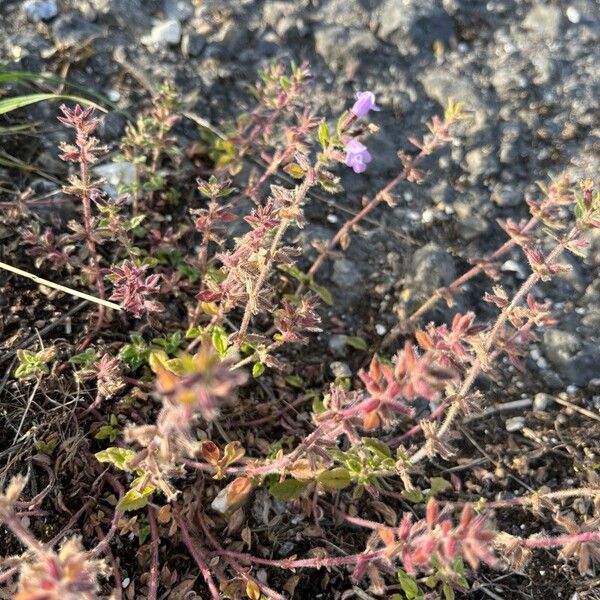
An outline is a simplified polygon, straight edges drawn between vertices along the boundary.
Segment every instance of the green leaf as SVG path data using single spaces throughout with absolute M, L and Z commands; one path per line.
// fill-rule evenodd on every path
M 362 438 L 362 441 L 368 449 L 381 458 L 385 459 L 391 457 L 392 454 L 389 446 L 382 441 L 376 438 Z
M 134 229 L 138 227 L 142 222 L 145 219 L 146 215 L 140 214 L 142 215 L 137 215 L 133 217 L 129 220 L 129 227 L 130 229 Z
M 401 493 L 401 495 L 410 502 L 415 504 L 423 502 L 424 498 L 422 491 L 418 488 L 413 488 L 411 491 L 405 489 Z
M 252 375 L 255 379 L 256 378 L 260 377 L 264 372 L 265 371 L 265 367 L 264 363 L 260 362 L 256 362 L 253 366 L 252 371 Z
M 134 334 L 131 337 L 131 343 L 123 347 L 119 354 L 120 357 L 127 366 L 132 370 L 136 370 L 147 362 L 149 358 L 150 350 L 148 346 L 141 336 Z
M 322 484 L 325 488 L 333 490 L 340 490 L 345 488 L 351 483 L 352 479 L 351 475 L 348 469 L 342 467 L 338 467 L 331 470 L 320 473 L 317 478 L 317 481 Z
M 577 221 L 579 221 L 584 217 L 585 213 L 585 206 L 583 203 L 583 199 L 581 198 L 577 198 L 574 212 L 576 217 Z
M 327 146 L 329 141 L 329 133 L 328 126 L 324 120 L 319 123 L 318 138 L 320 143 L 324 150 Z
M 68 363 L 75 365 L 81 365 L 85 367 L 90 367 L 97 359 L 97 355 L 95 349 L 89 348 L 82 353 L 77 354 L 69 358 Z
M 430 480 L 430 487 L 431 489 L 430 494 L 435 497 L 437 494 L 442 493 L 446 491 L 451 488 L 452 488 L 452 484 L 446 480 L 440 477 L 432 477 Z
M 442 589 L 444 596 L 445 600 L 455 600 L 455 593 L 451 586 L 447 583 L 443 583 Z
M 296 279 L 301 282 L 308 282 L 310 278 L 309 279 L 308 275 L 295 266 L 278 265 L 278 268 L 283 271 L 287 273 Z
M 316 394 L 313 398 L 312 402 L 312 406 L 311 408 L 313 413 L 317 415 L 325 411 L 324 399 L 317 395 Z
M 221 357 L 225 355 L 227 351 L 228 345 L 228 339 L 227 335 L 222 327 L 218 326 L 213 328 L 211 337 L 212 343 L 214 347 L 217 351 Z
M 284 171 L 292 177 L 296 179 L 302 179 L 305 175 L 305 173 L 301 166 L 297 163 L 290 163 L 283 168 Z
M 41 93 L 5 98 L 7 99 L 0 100 L 0 115 L 5 114 L 26 106 L 48 100 L 55 100 L 57 99 L 70 101 L 85 105 L 91 106 L 105 113 L 107 112 L 104 108 L 94 102 L 81 97 L 66 95 L 62 95 L 47 93 Z
M 329 289 L 324 286 L 317 284 L 312 280 L 309 284 L 309 288 L 317 294 L 327 305 L 332 306 L 333 304 L 333 296 Z
M 136 451 L 126 448 L 114 447 L 110 447 L 95 454 L 95 456 L 99 462 L 112 464 L 117 468 L 121 470 L 131 472 L 131 469 L 127 468 L 127 463 L 136 455 Z
M 57 441 L 51 439 L 48 443 L 44 440 L 35 440 L 34 444 L 37 450 L 43 454 L 51 455 L 57 445 Z
M 350 111 L 344 111 L 340 116 L 337 123 L 337 131 L 338 135 L 342 133 L 343 131 L 343 127 L 347 119 L 349 112 Z
M 191 327 L 187 330 L 185 335 L 186 339 L 194 339 L 200 336 L 204 333 L 204 329 L 203 328 L 199 326 L 194 326 L 196 327 Z
M 272 496 L 277 499 L 283 501 L 290 501 L 299 498 L 308 485 L 308 482 L 299 481 L 292 478 L 271 484 L 269 490 Z
M 117 429 L 111 425 L 102 425 L 98 430 L 94 436 L 94 439 L 100 440 L 109 439 L 110 442 L 113 442 L 116 437 L 117 433 Z
M 339 178 L 335 177 L 330 178 L 324 177 L 320 177 L 318 182 L 322 189 L 327 192 L 333 194 L 343 191 Z
M 159 369 L 170 371 L 168 364 L 169 360 L 170 360 L 167 354 L 164 350 L 155 350 L 149 353 L 148 362 L 150 367 L 154 373 L 158 373 Z
M 140 546 L 144 544 L 151 532 L 151 528 L 149 524 L 144 524 L 139 527 L 138 532 L 138 542 Z
M 227 444 L 223 450 L 224 457 L 225 461 L 225 467 L 237 461 L 243 457 L 245 453 L 245 449 L 238 440 Z
M 400 585 L 402 589 L 408 600 L 412 600 L 417 598 L 421 595 L 421 591 L 415 579 L 409 575 L 401 569 L 399 569 L 397 574 Z
M 347 338 L 346 343 L 353 348 L 359 350 L 368 350 L 368 345 L 365 339 L 359 336 L 352 336 Z
M 304 384 L 304 381 L 302 377 L 298 375 L 290 375 L 285 377 L 285 381 L 291 386 L 297 388 L 303 388 Z
M 135 489 L 130 489 L 120 501 L 116 504 L 115 510 L 119 512 L 124 512 L 137 510 L 144 507 L 148 504 L 149 498 L 155 488 L 152 486 L 148 486 L 141 492 Z

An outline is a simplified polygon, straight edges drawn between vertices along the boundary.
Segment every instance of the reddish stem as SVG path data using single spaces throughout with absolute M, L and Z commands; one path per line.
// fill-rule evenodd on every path
M 561 547 L 573 543 L 596 542 L 600 542 L 600 532 L 583 532 L 578 534 L 567 535 L 543 538 L 530 538 L 522 540 L 522 545 L 531 548 L 550 548 Z
M 194 559 L 199 569 L 210 592 L 212 600 L 220 600 L 220 595 L 207 564 L 206 556 L 202 548 L 192 540 L 190 533 L 183 519 L 178 506 L 173 503 L 173 514 L 181 533 L 182 539 L 185 545 Z
M 148 590 L 147 600 L 157 600 L 159 569 L 159 547 L 160 541 L 157 523 L 154 508 L 150 507 L 148 510 L 148 519 L 150 527 L 151 541 L 151 547 L 152 551 L 151 558 L 151 563 L 149 575 Z

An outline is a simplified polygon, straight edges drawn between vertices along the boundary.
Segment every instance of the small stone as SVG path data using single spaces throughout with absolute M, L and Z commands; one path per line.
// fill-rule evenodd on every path
M 507 432 L 515 432 L 521 430 L 525 425 L 525 421 L 524 417 L 519 416 L 513 417 L 508 419 L 505 424 L 505 428 Z
M 31 22 L 36 23 L 43 21 L 48 21 L 55 17 L 58 13 L 58 7 L 55 0 L 27 0 L 23 5 L 23 9 Z
M 120 161 L 96 166 L 93 170 L 94 174 L 105 180 L 104 188 L 107 193 L 113 197 L 117 196 L 119 187 L 125 185 L 130 185 L 135 182 L 136 172 L 134 164 L 127 161 Z
M 184 56 L 199 57 L 206 46 L 207 41 L 205 35 L 198 33 L 189 33 L 184 36 L 182 43 L 182 51 Z
M 347 344 L 348 336 L 341 334 L 334 334 L 329 337 L 328 344 L 331 351 L 335 356 L 345 356 L 347 349 Z
M 541 39 L 555 39 L 560 33 L 562 18 L 562 14 L 560 8 L 551 5 L 537 4 L 530 9 L 523 22 L 523 27 L 530 31 Z
M 397 0 L 385 0 L 373 17 L 374 23 L 377 28 L 377 35 L 385 41 L 396 44 L 401 50 L 405 50 L 407 45 L 420 50 L 425 48 L 429 49 L 435 41 L 446 42 L 454 35 L 454 24 L 449 14 L 445 11 L 441 0 L 420 0 L 416 2 L 401 2 Z
M 378 335 L 381 336 L 385 335 L 387 333 L 387 329 L 383 324 L 379 323 L 378 322 L 375 326 L 375 329 Z
M 415 287 L 417 287 L 421 293 L 431 292 L 438 288 L 446 286 L 454 280 L 456 276 L 456 270 L 452 256 L 435 243 L 430 243 L 417 250 L 413 256 L 413 280 Z
M 172 45 L 178 44 L 181 38 L 182 31 L 181 24 L 175 19 L 169 19 L 171 20 L 162 21 L 156 24 L 149 35 L 142 38 L 142 43 L 149 47 L 163 48 Z
M 117 102 L 121 99 L 121 95 L 117 90 L 113 89 L 109 89 L 106 93 L 107 98 L 113 102 Z
M 222 46 L 230 56 L 234 56 L 239 53 L 243 49 L 248 46 L 250 38 L 250 33 L 246 26 L 244 26 L 240 23 L 231 20 L 225 24 L 220 33 L 220 38 Z
M 507 272 L 513 272 L 518 274 L 521 279 L 523 279 L 528 276 L 528 272 L 524 266 L 524 265 L 514 260 L 510 259 L 506 261 L 501 265 L 501 270 Z
M 296 544 L 293 543 L 289 541 L 286 541 L 279 547 L 278 552 L 279 556 L 283 557 L 288 556 L 292 554 L 296 548 Z
M 423 224 L 429 224 L 433 222 L 434 218 L 434 212 L 430 209 L 425 209 L 422 214 L 422 215 L 421 219 Z
M 67 47 L 75 46 L 82 43 L 92 37 L 101 34 L 102 30 L 99 25 L 92 23 L 84 19 L 79 13 L 73 12 L 61 16 L 53 23 L 52 28 L 55 43 Z
M 550 394 L 542 393 L 537 393 L 534 398 L 533 405 L 534 410 L 542 412 L 547 410 L 551 407 L 554 402 L 554 398 Z
M 98 138 L 105 142 L 112 142 L 120 139 L 124 132 L 127 122 L 127 121 L 124 115 L 115 111 L 113 111 L 106 114 L 102 117 L 100 119 L 97 131 Z
M 498 162 L 492 148 L 485 147 L 487 148 L 476 148 L 468 152 L 465 157 L 466 168 L 470 175 L 472 180 L 475 181 L 480 178 L 496 173 L 498 170 Z
M 566 15 L 568 20 L 572 23 L 574 24 L 578 24 L 581 20 L 581 15 L 579 11 L 575 7 L 571 6 L 569 6 L 566 11 Z
M 341 288 L 351 288 L 357 284 L 361 279 L 361 275 L 354 263 L 347 259 L 343 258 L 336 261 L 334 265 L 332 278 L 335 284 Z
M 352 372 L 350 368 L 347 363 L 340 361 L 335 361 L 330 364 L 330 369 L 332 373 L 336 379 L 347 378 L 352 377 Z
M 194 13 L 194 8 L 190 0 L 163 0 L 163 10 L 168 19 L 173 19 L 182 22 L 190 18 Z
M 379 46 L 377 38 L 368 30 L 361 28 L 354 28 L 338 26 L 325 25 L 319 27 L 315 32 L 315 48 L 318 53 L 332 70 L 348 64 L 352 60 L 362 55 L 375 52 Z
M 473 240 L 481 236 L 487 232 L 489 228 L 489 221 L 477 214 L 463 215 L 459 214 L 460 219 L 457 225 L 457 229 L 462 237 L 466 240 L 469 241 Z
M 515 207 L 520 205 L 524 202 L 522 193 L 517 190 L 510 188 L 497 186 L 493 191 L 491 197 L 495 204 L 501 207 Z

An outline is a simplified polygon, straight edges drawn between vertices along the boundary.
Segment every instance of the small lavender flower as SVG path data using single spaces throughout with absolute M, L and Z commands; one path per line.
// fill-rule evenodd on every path
M 375 104 L 375 97 L 373 93 L 369 91 L 363 92 L 358 92 L 356 101 L 351 109 L 351 113 L 357 116 L 356 117 L 360 118 L 366 115 L 370 110 L 376 111 L 380 111 L 380 107 Z
M 372 158 L 365 145 L 354 139 L 346 144 L 346 153 L 345 164 L 353 169 L 355 173 L 361 173 L 365 171 L 367 165 L 371 160 Z

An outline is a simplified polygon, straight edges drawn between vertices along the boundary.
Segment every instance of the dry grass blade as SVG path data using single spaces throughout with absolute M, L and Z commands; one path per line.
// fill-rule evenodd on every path
M 121 306 L 112 302 L 98 298 L 89 294 L 49 281 L 31 273 L 17 268 L 2 262 L 0 262 L 0 268 L 21 276 L 28 278 L 39 284 L 64 292 L 68 294 L 118 311 L 122 310 Z

